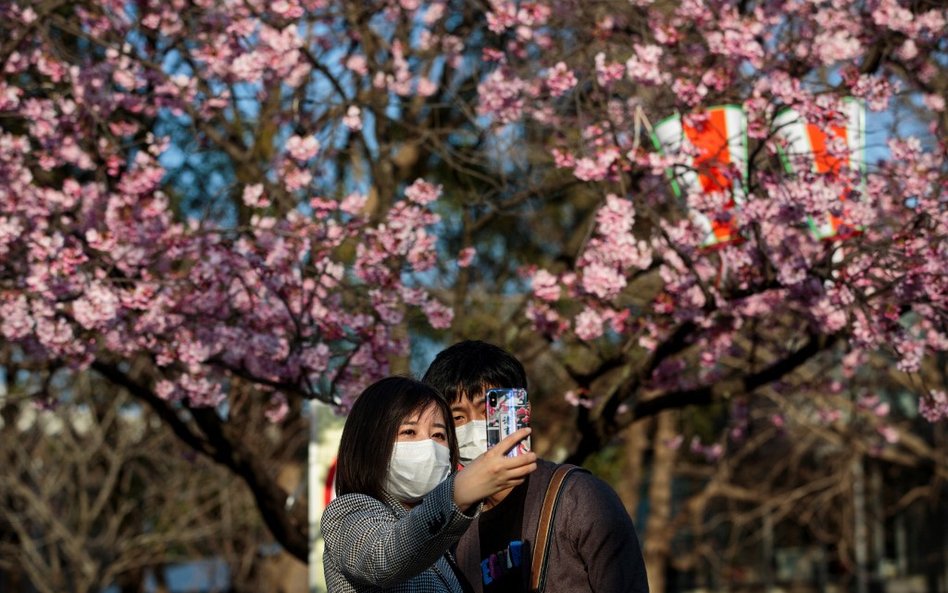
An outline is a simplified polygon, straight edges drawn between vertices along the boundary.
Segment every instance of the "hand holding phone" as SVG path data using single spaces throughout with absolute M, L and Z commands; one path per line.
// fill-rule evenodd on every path
M 500 441 L 495 448 L 480 455 L 458 472 L 455 479 L 453 499 L 456 505 L 465 512 L 472 505 L 505 490 L 509 490 L 524 483 L 528 474 L 537 469 L 537 459 L 535 454 L 531 452 L 513 456 L 508 451 L 515 449 L 529 436 L 531 428 L 522 428 Z
M 490 449 L 506 437 L 521 428 L 530 427 L 530 408 L 526 390 L 521 388 L 493 388 L 487 390 L 485 399 L 487 426 L 487 448 Z M 530 438 L 527 437 L 507 453 L 507 457 L 512 457 L 526 453 L 531 450 Z

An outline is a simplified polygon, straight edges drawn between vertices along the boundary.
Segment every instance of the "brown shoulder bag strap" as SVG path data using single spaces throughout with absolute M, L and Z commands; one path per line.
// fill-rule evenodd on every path
M 538 522 L 537 531 L 532 551 L 532 557 L 530 575 L 530 593 L 542 592 L 545 586 L 545 576 L 550 548 L 552 541 L 553 524 L 560 492 L 563 484 L 569 475 L 575 471 L 586 471 L 579 467 L 570 465 L 561 465 L 555 471 L 545 494 Z

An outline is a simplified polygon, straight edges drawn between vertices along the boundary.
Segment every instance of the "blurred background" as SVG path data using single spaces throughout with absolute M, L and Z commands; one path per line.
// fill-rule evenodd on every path
M 630 425 L 601 450 L 578 461 L 616 487 L 643 540 L 652 591 L 835 591 L 928 593 L 944 591 L 948 551 L 945 485 L 934 468 L 945 464 L 944 430 L 918 417 L 905 390 L 893 381 L 874 402 L 858 402 L 859 411 L 828 424 L 806 421 L 807 393 L 801 388 L 795 407 L 768 401 L 740 400 L 698 410 L 670 411 Z M 5 403 L 1 445 L 4 504 L 0 509 L 0 521 L 30 530 L 36 539 L 23 540 L 11 528 L 0 538 L 2 591 L 42 591 L 44 583 L 90 583 L 85 591 L 225 592 L 276 591 L 288 593 L 309 591 L 306 564 L 283 551 L 264 525 L 252 494 L 241 480 L 181 444 L 156 416 L 111 387 L 88 376 L 70 386 L 77 391 L 75 405 L 43 409 L 31 402 Z M 574 433 L 575 416 L 589 409 L 566 401 L 557 372 L 559 357 L 543 351 L 527 362 L 534 401 L 535 449 L 546 459 L 565 460 L 571 443 L 555 436 Z M 259 410 L 243 428 L 253 448 L 296 505 L 306 506 L 306 419 L 275 426 Z M 320 507 L 328 500 L 335 449 L 344 419 L 328 407 L 318 406 Z M 900 430 L 899 449 L 879 442 L 873 408 L 888 404 Z M 701 446 L 738 418 L 742 435 L 731 428 L 721 450 Z

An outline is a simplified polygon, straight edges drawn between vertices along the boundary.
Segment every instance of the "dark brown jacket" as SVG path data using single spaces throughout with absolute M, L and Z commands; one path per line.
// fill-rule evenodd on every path
M 563 487 L 554 525 L 548 568 L 545 593 L 649 593 L 645 565 L 634 526 L 621 501 L 611 487 L 597 477 L 585 472 L 573 472 Z M 527 485 L 521 536 L 528 554 L 532 548 L 543 498 L 557 464 L 540 460 L 536 471 L 530 475 Z M 475 519 L 457 545 L 457 558 L 461 570 L 478 593 L 483 593 L 480 559 L 479 520 Z M 524 563 L 524 591 L 529 583 L 529 558 Z

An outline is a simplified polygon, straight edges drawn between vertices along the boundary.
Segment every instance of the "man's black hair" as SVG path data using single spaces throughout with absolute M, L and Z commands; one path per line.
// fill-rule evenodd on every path
M 491 387 L 527 388 L 527 379 L 525 369 L 518 359 L 502 348 L 482 341 L 468 340 L 452 345 L 439 353 L 429 367 L 422 380 L 444 394 L 449 402 L 455 402 L 465 396 L 472 400 L 478 394 Z

